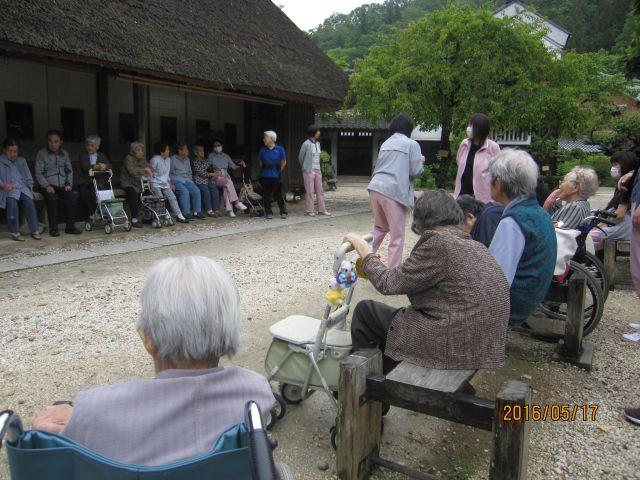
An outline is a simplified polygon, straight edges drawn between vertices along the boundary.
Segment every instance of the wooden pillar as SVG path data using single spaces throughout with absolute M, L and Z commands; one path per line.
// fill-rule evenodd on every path
M 382 414 L 381 403 L 374 401 L 362 401 L 366 392 L 366 381 L 369 374 L 382 374 L 382 353 L 378 350 L 361 350 L 344 359 L 340 365 L 339 396 L 337 426 L 337 441 L 338 447 L 336 452 L 337 474 L 341 480 L 359 480 L 367 477 L 372 465 L 370 459 L 371 455 L 378 456 L 381 436 L 381 424 Z
M 337 177 L 338 165 L 338 150 L 339 132 L 332 132 L 331 135 L 331 153 L 330 151 L 332 165 L 333 169 Z
M 616 241 L 604 241 L 604 258 L 605 274 L 608 276 L 610 284 L 609 291 L 613 291 L 615 287 L 616 259 L 616 249 L 617 251 Z
M 109 90 L 108 87 L 108 76 L 105 70 L 101 70 L 96 73 L 97 111 L 97 132 L 101 139 L 101 150 L 108 156 L 110 156 L 111 137 L 110 132 Z
M 371 169 L 371 174 L 373 174 L 377 160 L 379 152 L 378 144 L 379 140 L 379 135 L 376 131 L 372 135 L 372 148 Z
M 489 476 L 489 480 L 525 480 L 527 472 L 528 448 L 528 423 L 525 419 L 525 406 L 529 410 L 531 406 L 532 394 L 530 385 L 516 380 L 509 380 L 503 386 L 496 398 L 495 405 L 493 435 L 493 450 Z
M 148 145 L 149 131 L 149 119 L 148 90 L 148 86 L 134 83 L 133 86 L 133 104 L 134 110 L 135 136 L 136 140 L 147 145 L 147 151 L 150 152 L 150 145 Z

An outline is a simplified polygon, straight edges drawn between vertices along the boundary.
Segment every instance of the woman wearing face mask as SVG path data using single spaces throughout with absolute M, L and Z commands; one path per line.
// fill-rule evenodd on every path
M 590 234 L 597 252 L 604 250 L 604 241 L 615 240 L 629 240 L 631 233 L 631 187 L 633 184 L 633 177 L 626 183 L 628 186 L 626 191 L 616 188 L 613 196 L 606 209 L 616 209 L 615 226 L 600 225 L 601 229 L 593 229 Z M 611 175 L 616 181 L 621 177 L 628 173 L 633 171 L 638 168 L 638 160 L 635 154 L 631 152 L 617 152 L 611 156 Z
M 470 116 L 466 131 L 468 136 L 459 146 L 456 160 L 458 167 L 455 184 L 455 199 L 464 194 L 471 195 L 483 203 L 491 202 L 491 178 L 489 170 L 489 162 L 500 150 L 499 145 L 488 138 L 490 131 L 490 122 L 488 117 L 481 113 Z

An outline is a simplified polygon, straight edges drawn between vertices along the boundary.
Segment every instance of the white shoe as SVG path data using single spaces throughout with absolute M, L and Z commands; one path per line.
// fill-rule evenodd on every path
M 631 323 L 630 322 L 629 327 L 638 332 L 640 332 L 640 324 L 636 323 Z
M 243 210 L 243 211 L 247 209 L 247 207 L 241 202 L 239 201 L 235 203 L 236 208 L 240 209 L 238 210 Z
M 315 212 L 305 212 L 306 217 L 307 216 L 314 217 L 316 216 Z
M 229 217 L 234 218 L 236 217 L 236 214 L 232 211 L 234 210 L 228 210 L 227 213 Z
M 626 341 L 634 343 L 640 344 L 640 332 L 636 332 L 636 333 L 627 334 L 623 334 L 622 337 L 623 341 Z
M 318 212 L 318 215 L 327 216 L 331 216 L 331 213 L 327 211 L 323 211 L 325 212 Z

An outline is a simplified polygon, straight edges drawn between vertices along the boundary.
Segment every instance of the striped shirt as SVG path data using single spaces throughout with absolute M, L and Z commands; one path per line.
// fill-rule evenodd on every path
M 586 200 L 579 200 L 574 202 L 570 202 L 566 204 L 561 208 L 554 212 L 551 219 L 556 222 L 563 222 L 563 228 L 576 229 L 582 226 L 585 218 L 589 216 L 591 210 L 589 202 Z

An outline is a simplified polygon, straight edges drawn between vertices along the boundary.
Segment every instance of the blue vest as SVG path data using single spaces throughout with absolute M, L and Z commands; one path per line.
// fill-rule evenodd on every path
M 549 214 L 540 207 L 536 199 L 532 197 L 517 203 L 504 210 L 503 218 L 510 217 L 518 224 L 525 238 L 525 246 L 510 291 L 511 310 L 509 321 L 509 325 L 518 325 L 526 321 L 529 316 L 534 313 L 548 292 L 553 276 L 557 253 L 557 242 L 554 227 Z

